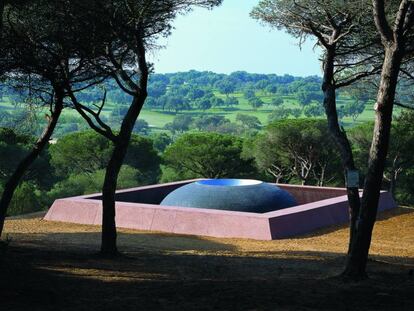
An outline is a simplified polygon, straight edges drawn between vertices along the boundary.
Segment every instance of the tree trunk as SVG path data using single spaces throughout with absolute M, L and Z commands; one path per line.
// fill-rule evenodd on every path
M 115 218 L 115 195 L 118 176 L 128 148 L 131 136 L 135 123 L 144 104 L 147 95 L 145 91 L 135 96 L 127 113 L 123 120 L 119 134 L 117 136 L 113 152 L 107 166 L 104 182 L 102 196 L 103 211 L 102 218 L 101 254 L 105 256 L 116 256 L 118 252 L 117 249 L 117 234 Z
M 392 172 L 390 183 L 389 186 L 389 191 L 394 199 L 395 199 L 396 186 L 397 178 L 397 172 L 395 171 Z
M 344 172 L 346 175 L 347 170 L 356 170 L 351 145 L 344 129 L 339 125 L 336 104 L 336 87 L 333 81 L 334 73 L 335 45 L 330 48 L 327 48 L 324 64 L 324 71 L 322 88 L 324 95 L 324 106 L 327 118 L 329 131 L 339 149 L 339 151 Z M 347 187 L 347 194 L 349 206 L 350 222 L 350 236 L 348 248 L 348 253 L 349 253 L 354 240 L 356 229 L 356 225 L 360 208 L 359 188 L 351 188 Z
M 380 84 L 377 99 L 375 106 L 375 123 L 368 165 L 368 171 L 366 176 L 356 236 L 350 252 L 349 252 L 345 269 L 343 276 L 355 279 L 360 279 L 366 277 L 366 267 L 373 229 L 375 223 L 386 158 L 388 150 L 394 100 L 400 67 L 403 53 L 393 44 L 385 48 L 385 55 Z
M 392 172 L 390 183 L 390 185 L 388 189 L 389 193 L 391 193 L 392 196 L 395 200 L 395 193 L 396 183 L 395 172 Z
M 397 183 L 397 179 L 401 168 L 395 166 L 395 162 L 394 160 L 394 164 L 391 170 L 389 182 L 389 186 L 388 190 L 391 194 L 394 199 L 395 199 Z
M 56 98 L 54 108 L 48 121 L 48 123 L 39 139 L 37 141 L 30 152 L 19 164 L 5 185 L 0 202 L 0 237 L 2 233 L 6 214 L 14 193 L 22 178 L 28 169 L 37 158 L 48 143 L 53 133 L 63 109 L 63 100 L 64 96 L 62 90 L 56 91 Z

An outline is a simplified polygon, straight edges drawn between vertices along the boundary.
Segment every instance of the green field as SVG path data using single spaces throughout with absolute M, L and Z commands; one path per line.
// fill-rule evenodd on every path
M 180 111 L 178 114 L 190 115 L 196 118 L 203 115 L 218 115 L 223 116 L 233 122 L 235 121 L 236 117 L 239 113 L 257 117 L 264 126 L 268 124 L 268 117 L 274 108 L 270 105 L 266 105 L 256 110 L 253 109 L 244 97 L 242 93 L 233 93 L 228 96 L 238 98 L 239 104 L 232 108 L 221 107 L 217 108 L 212 108 L 205 111 L 193 109 L 193 110 Z M 153 130 L 158 131 L 163 129 L 166 124 L 173 121 L 177 114 L 171 111 L 163 111 L 160 109 L 149 109 L 144 106 L 139 118 L 145 120 Z M 368 103 L 365 107 L 364 112 L 354 121 L 349 116 L 341 120 L 346 127 L 351 127 L 365 122 L 374 120 L 374 116 L 373 103 Z M 68 119 L 74 119 L 76 123 L 80 123 L 83 128 L 86 124 L 80 117 L 77 112 L 68 108 L 63 112 L 62 120 L 64 123 Z M 0 103 L 0 112 L 7 112 L 12 113 L 23 108 L 13 104 L 5 97 Z M 301 108 L 294 95 L 288 95 L 282 97 L 285 103 L 280 107 L 291 108 Z M 107 102 L 106 106 L 103 110 L 101 114 L 111 120 L 111 112 L 117 109 L 117 104 L 112 102 Z M 270 103 L 272 96 L 256 93 L 257 97 L 261 99 L 264 103 Z M 343 105 L 351 100 L 345 97 L 338 97 L 338 105 Z M 224 99 L 226 96 L 215 91 L 216 96 Z M 38 114 L 44 116 L 45 110 L 40 110 Z M 398 114 L 401 108 L 395 107 L 395 113 Z
M 214 108 L 204 111 L 200 110 L 182 111 L 178 113 L 197 117 L 203 115 L 217 115 L 224 116 L 232 122 L 234 122 L 238 113 L 245 114 L 257 117 L 263 125 L 268 125 L 268 116 L 273 111 L 273 107 L 269 105 L 266 105 L 256 110 L 253 109 L 241 93 L 233 93 L 228 96 L 238 98 L 239 105 L 233 108 Z M 156 109 L 148 109 L 144 108 L 139 118 L 146 120 L 152 128 L 163 128 L 165 124 L 172 121 L 176 115 L 175 113 Z M 355 122 L 349 116 L 342 119 L 343 124 L 348 127 L 353 126 L 374 120 L 374 114 L 373 103 L 368 103 L 365 107 L 364 112 L 359 116 Z M 283 107 L 288 108 L 301 108 L 294 96 L 289 95 L 287 96 L 283 96 L 284 102 Z M 266 103 L 270 102 L 273 96 L 259 95 L 259 98 Z M 344 105 L 351 100 L 347 98 L 338 98 L 338 105 Z M 398 114 L 400 110 L 400 107 L 395 107 L 395 113 Z M 216 94 L 217 97 L 225 98 L 225 96 L 220 94 Z M 303 113 L 301 117 L 305 117 Z

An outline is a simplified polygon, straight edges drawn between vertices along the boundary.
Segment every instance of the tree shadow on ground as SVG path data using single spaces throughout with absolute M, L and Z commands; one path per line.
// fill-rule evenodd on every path
M 0 299 L 2 310 L 277 310 L 414 310 L 414 301 L 412 297 L 414 281 L 407 267 L 370 261 L 369 270 L 371 278 L 358 284 L 347 284 L 334 277 L 340 272 L 343 262 L 343 254 L 311 251 L 295 251 L 273 252 L 273 257 L 258 257 L 253 254 L 225 253 L 235 250 L 230 246 L 211 241 L 204 241 L 215 253 L 204 253 L 197 247 L 187 247 L 184 242 L 177 253 L 177 246 L 160 252 L 138 246 L 126 250 L 125 256 L 112 260 L 98 258 L 91 247 L 82 247 L 78 244 L 70 244 L 60 236 L 42 243 L 35 240 L 32 244 L 16 242 L 9 245 L 0 266 Z M 64 233 L 72 242 L 83 237 L 88 242 L 95 233 Z

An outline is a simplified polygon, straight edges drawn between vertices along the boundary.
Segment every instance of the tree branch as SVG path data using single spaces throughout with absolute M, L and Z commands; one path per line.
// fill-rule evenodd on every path
M 381 38 L 384 43 L 388 43 L 392 41 L 393 39 L 393 33 L 391 28 L 387 21 L 386 17 L 384 0 L 373 0 L 373 14 L 375 23 L 378 30 L 381 36 Z

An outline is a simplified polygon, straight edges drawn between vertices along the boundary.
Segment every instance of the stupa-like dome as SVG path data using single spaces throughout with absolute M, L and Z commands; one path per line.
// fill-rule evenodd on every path
M 160 204 L 166 206 L 176 206 L 237 211 L 259 213 L 263 213 L 290 207 L 297 205 L 296 201 L 290 193 L 274 185 L 260 181 L 255 180 L 237 179 L 209 179 L 195 182 L 188 184 L 177 189 L 168 194 Z

